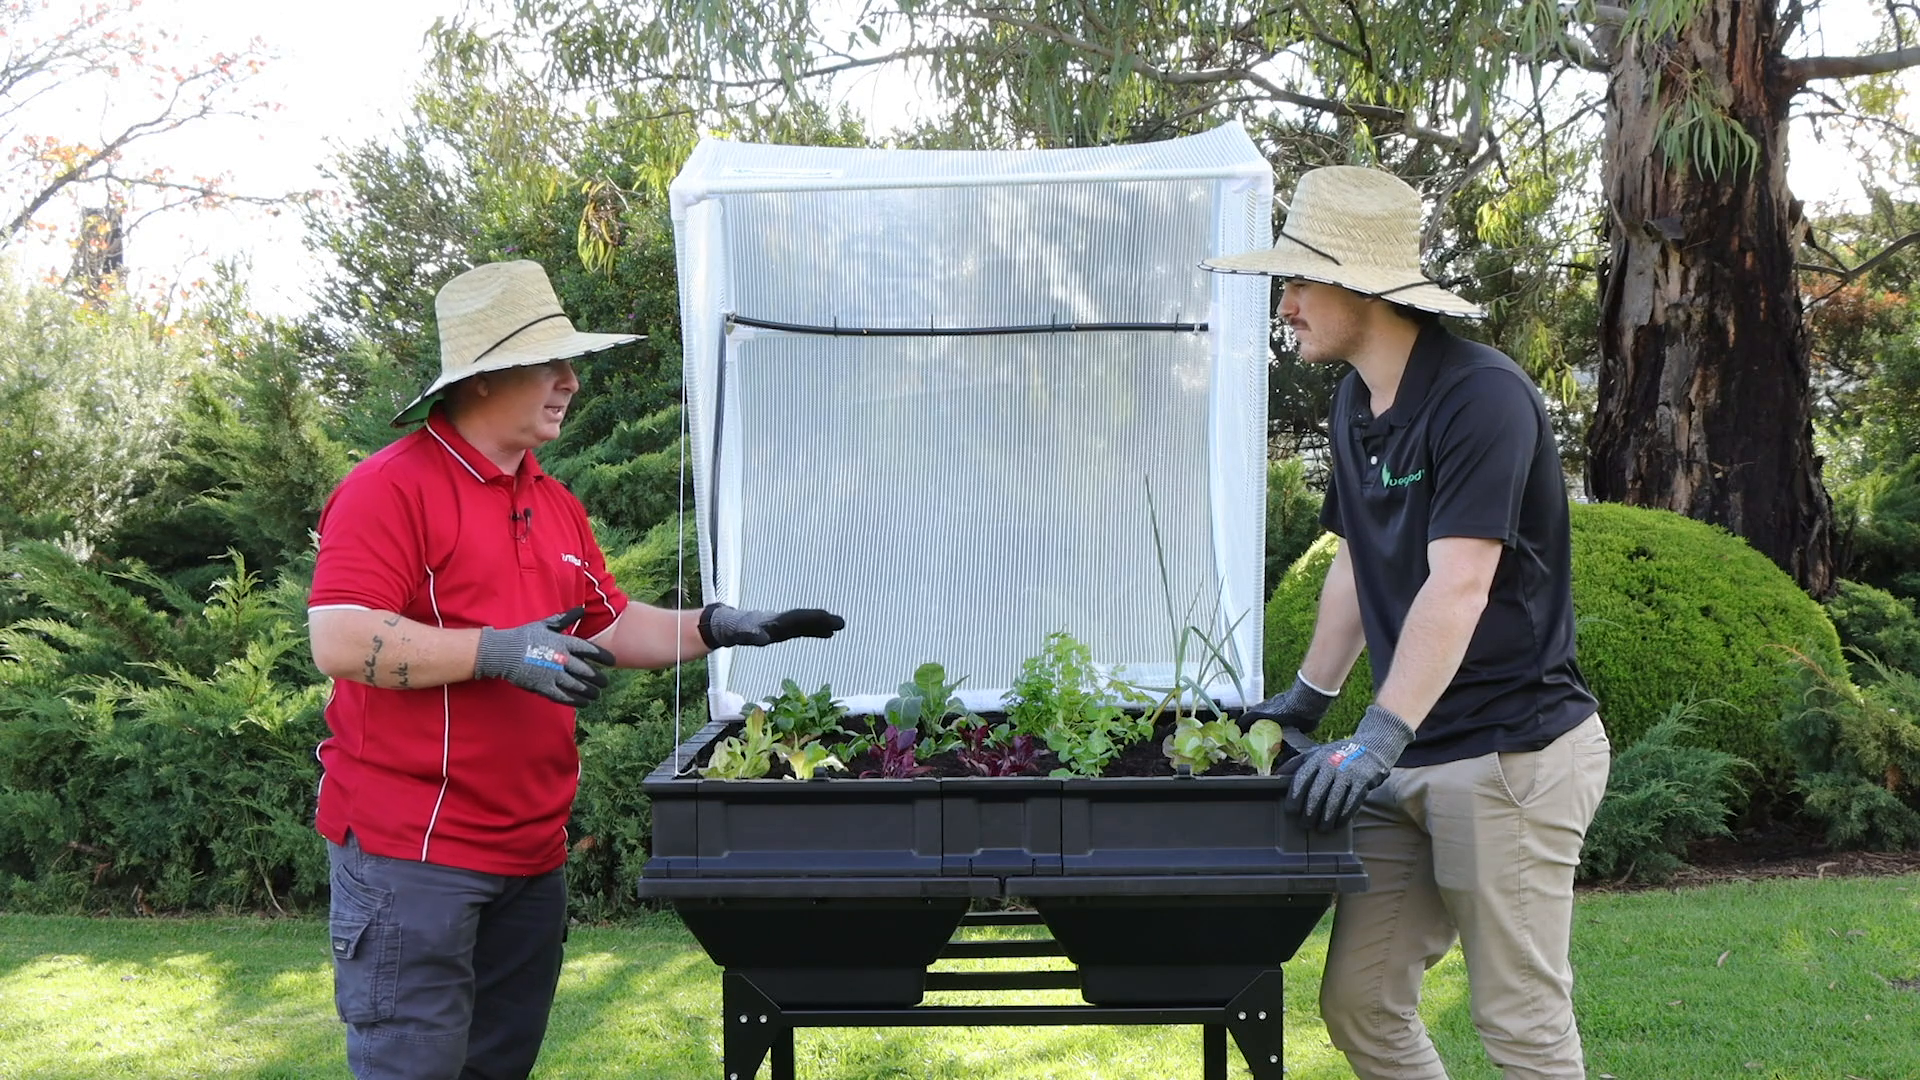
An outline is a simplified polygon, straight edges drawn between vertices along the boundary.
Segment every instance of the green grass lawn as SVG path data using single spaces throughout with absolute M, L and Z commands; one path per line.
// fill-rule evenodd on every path
M 1696 890 L 1583 895 L 1577 917 L 1578 999 L 1592 1076 L 1631 1080 L 1748 1077 L 1782 1080 L 1909 1080 L 1920 1070 L 1920 877 L 1725 884 Z M 309 920 L 100 920 L 0 915 L 0 1080 L 78 1080 L 97 1077 L 234 1078 L 345 1077 L 342 1031 L 333 1017 L 323 923 Z M 673 918 L 658 917 L 632 926 L 576 929 L 538 1078 L 719 1078 L 719 974 Z M 1096 1078 L 1167 1080 L 1199 1076 L 1199 1028 L 921 1029 L 802 1031 L 797 1039 L 801 1076 L 823 1080 Z M 1324 1080 L 1352 1075 L 1328 1044 L 1313 1005 L 1325 943 L 1324 926 L 1289 965 L 1288 1076 Z M 1468 1015 L 1464 970 L 1456 951 L 1429 976 L 1426 1011 L 1455 1080 L 1496 1078 L 1480 1051 Z M 1031 1002 L 1075 1000 L 1057 991 L 999 998 Z M 940 993 L 946 1004 L 985 999 Z

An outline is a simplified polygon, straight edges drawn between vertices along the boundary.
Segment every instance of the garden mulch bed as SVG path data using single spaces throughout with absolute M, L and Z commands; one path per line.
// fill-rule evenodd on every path
M 1731 837 L 1697 841 L 1689 845 L 1685 865 L 1667 882 L 1659 885 L 1603 882 L 1582 886 L 1590 889 L 1624 891 L 1654 888 L 1680 888 L 1743 881 L 1851 876 L 1881 877 L 1920 874 L 1920 850 L 1895 852 L 1829 851 L 1817 833 L 1782 825 L 1742 830 Z

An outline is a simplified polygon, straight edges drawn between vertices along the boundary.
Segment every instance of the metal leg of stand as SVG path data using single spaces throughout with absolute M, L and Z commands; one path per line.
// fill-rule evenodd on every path
M 793 1027 L 783 1026 L 777 1034 L 771 1050 L 771 1080 L 796 1080 L 795 1065 L 795 1035 Z
M 1226 1029 L 1222 1024 L 1208 1023 L 1203 1026 L 1203 1080 L 1227 1080 L 1228 1072 Z

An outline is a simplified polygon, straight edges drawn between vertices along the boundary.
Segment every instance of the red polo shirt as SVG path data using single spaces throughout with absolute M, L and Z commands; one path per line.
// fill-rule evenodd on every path
M 355 467 L 332 494 L 319 519 L 320 542 L 309 611 L 345 608 L 391 611 L 433 627 L 513 627 L 584 604 L 587 614 L 571 632 L 589 638 L 606 630 L 626 607 L 578 500 L 527 453 L 516 475 L 505 474 L 458 434 L 437 407 L 422 428 L 401 438 Z M 385 689 L 337 679 L 325 712 L 331 735 L 318 749 L 323 771 L 316 828 L 336 844 L 351 830 L 367 852 L 505 875 L 538 875 L 566 860 L 565 824 L 579 780 L 573 709 L 494 678 L 423 689 Z

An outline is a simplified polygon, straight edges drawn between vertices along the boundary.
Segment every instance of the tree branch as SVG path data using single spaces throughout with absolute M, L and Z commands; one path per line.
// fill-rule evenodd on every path
M 1846 78 L 1887 73 L 1920 66 L 1920 47 L 1909 47 L 1888 52 L 1856 56 L 1817 56 L 1787 60 L 1783 65 L 1783 73 L 1791 86 L 1798 87 L 1817 79 Z
M 1796 263 L 1796 269 L 1838 277 L 1842 285 L 1848 284 L 1876 270 L 1900 250 L 1920 242 L 1920 232 L 1911 232 L 1894 241 L 1881 251 L 1865 261 L 1851 268 L 1829 266 L 1811 263 Z

